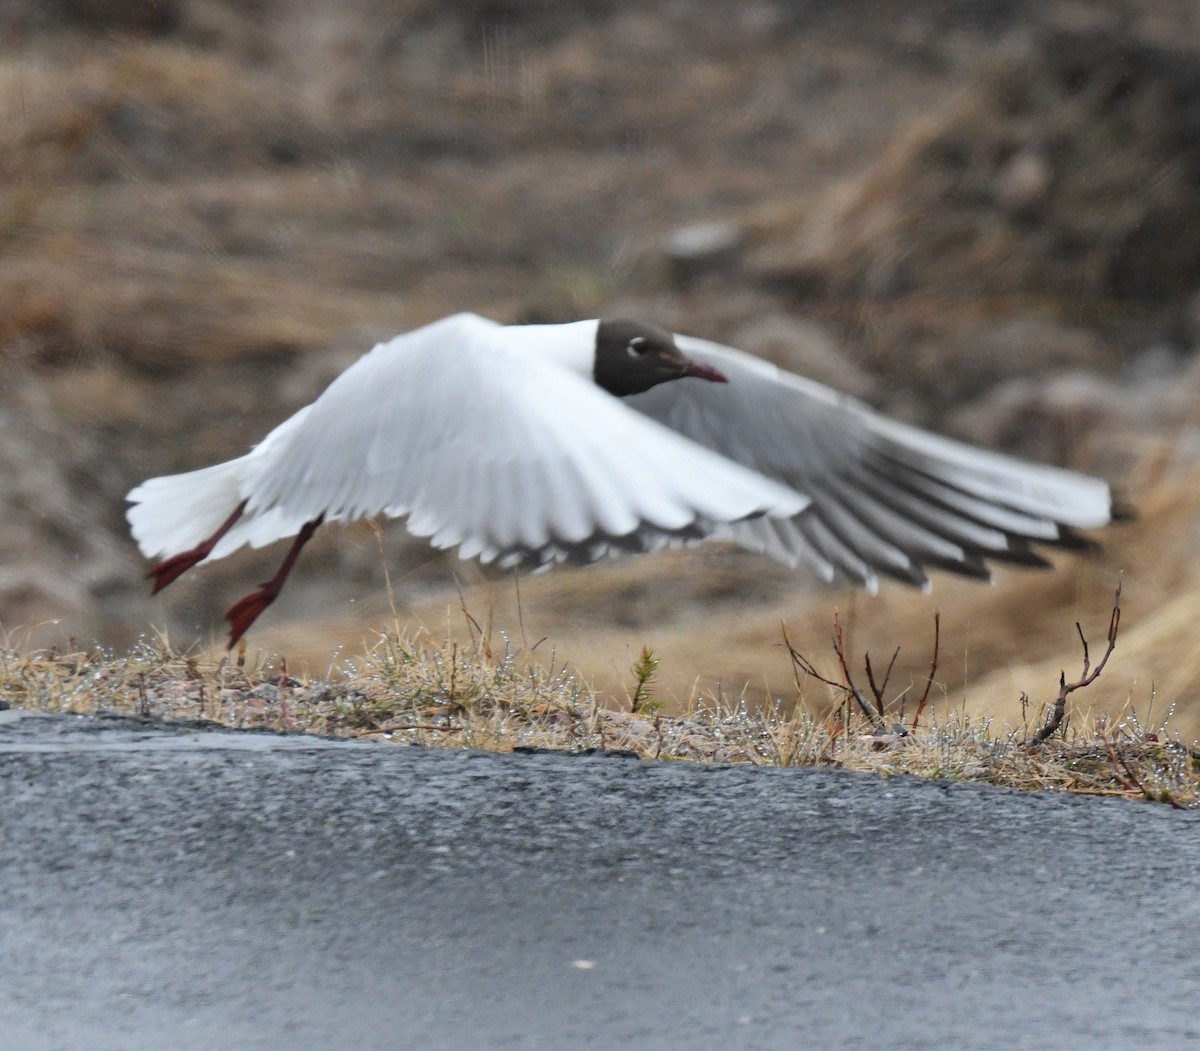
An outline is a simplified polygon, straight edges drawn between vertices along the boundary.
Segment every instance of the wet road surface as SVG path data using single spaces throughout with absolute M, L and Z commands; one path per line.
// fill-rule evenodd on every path
M 5 1051 L 190 1051 L 194 1049 L 537 1049 L 1058 1048 L 1181 1048 L 1200 1046 L 1200 814 L 1149 805 L 843 773 L 642 762 L 601 756 L 498 755 L 139 725 L 135 720 L 30 715 L 0 711 L 0 1047 Z

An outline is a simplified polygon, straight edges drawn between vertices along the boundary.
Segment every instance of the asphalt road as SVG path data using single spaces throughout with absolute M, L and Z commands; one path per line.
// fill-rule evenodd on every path
M 0 1047 L 7 1051 L 190 1051 L 194 1049 L 526 1049 L 1069 1048 L 1177 1049 L 1200 1046 L 1200 815 L 1140 804 L 832 772 L 713 767 L 601 757 L 490 755 L 253 734 L 170 730 L 129 721 L 0 712 Z

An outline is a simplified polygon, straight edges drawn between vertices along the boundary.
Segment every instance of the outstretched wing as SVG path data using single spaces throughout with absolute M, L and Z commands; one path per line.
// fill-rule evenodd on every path
M 461 313 L 379 345 L 338 377 L 311 406 L 279 427 L 245 459 L 240 485 L 247 512 L 212 554 L 215 559 L 245 543 L 260 544 L 292 534 L 316 516 L 345 521 L 381 513 L 406 519 L 410 531 L 440 547 L 459 546 L 461 555 L 508 565 L 566 560 L 589 561 L 609 554 L 711 535 L 716 529 L 761 516 L 792 517 L 806 505 L 807 498 L 695 443 L 635 411 L 575 373 L 535 354 L 520 354 L 491 321 Z
M 691 337 L 676 337 L 685 354 L 726 374 L 728 385 L 666 384 L 626 400 L 634 408 L 677 432 L 810 497 L 812 504 L 798 515 L 733 523 L 714 532 L 791 565 L 807 563 L 828 581 L 842 576 L 874 589 L 880 573 L 925 585 L 924 566 L 937 566 L 988 579 L 985 557 L 1030 564 L 1045 564 L 1029 543 L 1078 544 L 1072 529 L 1102 526 L 1111 520 L 1112 498 L 1106 482 L 1066 470 L 1033 464 L 974 447 L 885 418 L 858 401 L 731 348 Z

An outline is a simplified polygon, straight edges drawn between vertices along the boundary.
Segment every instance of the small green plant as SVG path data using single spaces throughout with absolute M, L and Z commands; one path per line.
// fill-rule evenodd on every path
M 635 689 L 631 702 L 631 711 L 640 714 L 655 714 L 665 707 L 664 703 L 654 698 L 652 692 L 653 679 L 658 669 L 659 661 L 653 649 L 648 646 L 643 646 L 639 658 L 632 668 L 635 679 Z

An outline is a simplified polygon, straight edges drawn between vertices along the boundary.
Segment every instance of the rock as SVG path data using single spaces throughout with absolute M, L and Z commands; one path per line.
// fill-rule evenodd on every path
M 737 347 L 769 360 L 781 367 L 864 400 L 876 402 L 881 392 L 877 380 L 840 349 L 826 330 L 814 322 L 776 314 L 763 317 L 745 324 L 734 332 L 733 341 Z
M 1085 372 L 1067 372 L 1050 377 L 1024 376 L 1008 380 L 946 418 L 949 433 L 971 442 L 1043 462 L 1093 470 L 1080 461 L 1080 449 L 1091 431 L 1128 426 L 1128 399 L 1125 391 L 1110 380 Z
M 1062 323 L 1042 319 L 1018 317 L 998 322 L 992 322 L 964 337 L 960 353 L 959 370 L 962 374 L 965 394 L 969 397 L 982 394 L 999 383 L 1014 377 L 1035 377 L 1064 371 L 1105 369 L 1115 364 L 1116 353 L 1094 333 Z
M 702 274 L 728 267 L 737 257 L 744 243 L 744 234 L 736 224 L 725 222 L 708 222 L 678 228 L 668 235 L 663 245 L 663 254 L 670 268 L 672 280 L 678 284 L 686 284 Z
M 1200 360 L 1185 361 L 1161 345 L 1152 345 L 1137 355 L 1117 380 L 1079 371 L 1012 378 L 946 418 L 946 431 L 955 436 L 1029 458 L 1065 465 L 1116 480 L 1144 484 L 1149 463 L 1160 478 L 1173 471 L 1186 480 L 1200 452 L 1193 421 L 1200 394 Z
M 1164 342 L 1157 342 L 1132 356 L 1122 370 L 1122 380 L 1131 388 L 1141 388 L 1156 381 L 1171 380 L 1183 371 L 1185 360 L 1173 347 Z
M 1016 217 L 1027 217 L 1035 213 L 1040 205 L 1047 199 L 1051 183 L 1051 169 L 1045 158 L 1040 153 L 1024 150 L 1015 154 L 999 168 L 994 177 L 992 189 L 996 201 L 1006 211 Z

